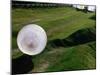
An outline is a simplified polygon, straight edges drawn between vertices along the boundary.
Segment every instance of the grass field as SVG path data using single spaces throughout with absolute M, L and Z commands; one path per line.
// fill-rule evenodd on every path
M 95 35 L 96 35 L 95 30 L 96 25 L 95 24 L 96 21 L 95 20 L 93 17 L 95 16 L 95 12 L 91 12 L 85 13 L 82 11 L 77 11 L 75 8 L 71 7 L 46 7 L 44 8 L 39 7 L 35 8 L 13 8 L 12 11 L 12 59 L 17 59 L 24 55 L 20 52 L 17 46 L 16 39 L 19 31 L 23 26 L 28 24 L 30 23 L 37 24 L 43 27 L 45 30 L 47 34 L 48 38 L 48 42 L 46 47 L 44 51 L 40 54 L 35 56 L 31 56 L 32 59 L 31 59 L 34 65 L 34 67 L 27 73 L 36 72 L 44 72 L 63 71 L 76 70 L 91 69 L 95 69 L 96 67 L 96 45 L 95 47 L 96 42 Z M 60 44 L 56 43 L 59 42 Z M 84 37 L 85 35 L 85 39 Z M 79 39 L 80 38 L 82 39 Z

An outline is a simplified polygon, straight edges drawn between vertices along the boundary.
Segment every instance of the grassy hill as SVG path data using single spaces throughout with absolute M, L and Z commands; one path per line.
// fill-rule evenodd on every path
M 31 69 L 27 71 L 28 73 L 35 72 L 42 72 L 65 71 L 74 70 L 91 69 L 95 69 L 96 67 L 96 45 L 95 47 L 96 41 L 96 33 L 95 28 L 96 30 L 95 19 L 95 12 L 91 12 L 85 13 L 82 11 L 78 11 L 74 8 L 70 7 L 49 7 L 41 8 L 43 7 L 39 7 L 35 8 L 13 8 L 12 11 L 12 57 L 13 61 L 16 61 L 18 59 L 22 57 L 22 56 L 26 57 L 20 51 L 17 46 L 16 39 L 17 35 L 19 31 L 23 26 L 28 24 L 30 23 L 37 24 L 43 27 L 47 33 L 48 38 L 48 42 L 46 47 L 44 51 L 40 54 L 35 56 L 30 56 L 31 58 L 32 63 L 30 65 L 34 64 L 33 65 L 33 67 L 31 67 Z M 12 64 L 17 63 L 15 62 Z M 26 61 L 25 59 L 24 61 Z M 24 72 L 26 72 L 25 70 Z

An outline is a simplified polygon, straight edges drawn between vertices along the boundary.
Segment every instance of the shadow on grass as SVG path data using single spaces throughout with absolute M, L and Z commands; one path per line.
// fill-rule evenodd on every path
M 89 28 L 85 29 L 79 30 L 71 35 L 67 38 L 61 39 L 57 39 L 49 41 L 49 43 L 47 44 L 52 45 L 50 46 L 55 48 L 56 47 L 69 47 L 82 44 L 93 41 L 97 40 L 96 39 L 96 34 L 95 30 L 92 30 L 96 28 L 94 28 Z
M 34 65 L 34 63 L 32 61 L 32 57 L 28 55 L 24 55 L 26 54 L 22 55 L 21 57 L 14 59 L 12 59 L 12 74 L 23 74 L 27 73 L 33 69 Z
M 95 20 L 96 20 L 96 15 L 92 15 L 94 16 L 90 17 L 90 19 Z
M 16 31 L 12 30 L 12 35 L 13 37 L 17 37 L 18 33 L 18 31 Z

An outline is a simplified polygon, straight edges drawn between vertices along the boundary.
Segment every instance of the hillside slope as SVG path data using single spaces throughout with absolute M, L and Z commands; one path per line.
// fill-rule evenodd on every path
M 96 67 L 96 31 L 95 18 L 92 18 L 95 16 L 95 12 L 90 13 L 92 12 L 85 13 L 81 11 L 77 11 L 75 8 L 69 7 L 51 7 L 44 8 L 39 7 L 35 8 L 13 8 L 12 11 L 12 63 L 14 66 L 15 64 L 17 68 L 16 68 L 12 66 L 15 73 L 20 73 L 18 72 L 20 66 L 21 68 L 20 68 L 21 73 L 25 73 L 40 72 L 44 72 L 61 71 L 77 70 L 90 69 L 95 69 Z M 48 38 L 48 42 L 46 47 L 44 51 L 40 54 L 35 56 L 28 56 L 21 53 L 17 46 L 16 40 L 18 32 L 24 25 L 28 24 L 31 23 L 37 24 L 41 26 L 46 30 Z M 27 65 L 31 65 L 26 67 L 30 69 L 28 69 L 26 70 L 24 66 L 23 62 L 26 62 Z M 18 61 L 20 64 L 20 65 L 19 67 Z M 31 62 L 32 63 L 27 63 L 27 62 Z

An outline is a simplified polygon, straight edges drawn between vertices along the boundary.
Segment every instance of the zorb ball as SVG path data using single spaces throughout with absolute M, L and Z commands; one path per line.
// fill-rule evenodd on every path
M 34 24 L 30 24 L 25 26 L 19 31 L 17 38 L 17 43 L 20 50 L 22 52 L 29 55 L 36 55 L 42 52 L 44 49 L 46 45 L 47 41 L 47 37 L 46 33 L 43 28 L 38 25 Z

